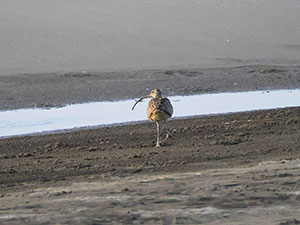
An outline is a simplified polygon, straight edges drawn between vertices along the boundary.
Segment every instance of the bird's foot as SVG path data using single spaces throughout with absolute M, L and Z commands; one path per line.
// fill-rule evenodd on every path
M 161 141 L 160 140 L 159 144 L 163 143 L 169 138 L 169 134 L 167 133 L 165 138 Z
M 166 135 L 168 135 L 172 138 L 175 139 L 175 136 L 174 136 L 167 130 L 164 131 L 168 134 Z
M 166 131 L 166 136 L 162 141 L 158 142 L 157 142 L 155 147 L 161 147 L 161 145 L 159 145 L 163 143 L 170 137 L 174 139 L 176 138 L 170 133 L 170 132 L 166 130 L 165 133 Z

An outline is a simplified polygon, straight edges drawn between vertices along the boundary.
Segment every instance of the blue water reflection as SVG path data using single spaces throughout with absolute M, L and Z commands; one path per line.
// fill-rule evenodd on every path
M 137 105 L 134 111 L 130 109 L 136 100 L 130 100 L 114 102 L 99 102 L 70 105 L 61 108 L 41 109 L 25 109 L 6 111 L 0 112 L 0 137 L 25 134 L 48 131 L 76 128 L 90 126 L 108 125 L 146 120 L 146 110 L 148 100 L 144 101 Z M 215 114 L 246 111 L 264 109 L 280 108 L 285 107 L 300 106 L 300 88 L 293 90 L 259 91 L 232 93 L 209 94 L 188 96 L 174 96 L 170 98 L 174 107 L 174 113 L 173 118 L 201 115 Z

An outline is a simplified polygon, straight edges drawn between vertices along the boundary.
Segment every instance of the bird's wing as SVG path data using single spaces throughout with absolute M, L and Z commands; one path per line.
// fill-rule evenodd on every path
M 161 111 L 165 113 L 171 117 L 173 113 L 173 108 L 169 99 L 167 98 L 154 98 L 149 102 L 148 109 L 149 113 L 152 113 L 155 109 L 159 109 Z
M 171 103 L 169 99 L 167 98 L 161 98 L 160 105 L 159 104 L 159 109 L 163 111 L 169 115 L 171 117 L 173 113 L 173 108 Z

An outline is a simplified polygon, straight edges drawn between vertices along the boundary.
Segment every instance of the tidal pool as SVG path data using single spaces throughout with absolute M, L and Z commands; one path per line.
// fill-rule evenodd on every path
M 134 122 L 146 120 L 146 111 L 148 100 L 146 100 L 137 105 L 133 112 L 131 109 L 136 99 L 111 102 L 97 102 L 69 105 L 59 108 L 40 109 L 42 108 L 12 110 L 0 112 L 0 136 L 1 138 L 17 135 L 23 135 L 33 133 L 54 131 L 91 126 L 104 126 L 116 124 Z M 287 107 L 300 106 L 300 89 L 292 90 L 258 91 L 231 93 L 205 94 L 201 95 L 183 96 L 175 96 L 169 97 L 174 107 L 174 113 L 172 118 L 176 118 L 203 115 L 229 113 L 265 109 L 282 108 Z

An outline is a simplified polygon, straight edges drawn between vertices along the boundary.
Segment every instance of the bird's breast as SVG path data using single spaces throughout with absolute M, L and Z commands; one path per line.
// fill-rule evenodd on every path
M 147 114 L 149 120 L 154 121 L 159 121 L 166 120 L 171 117 L 166 113 L 158 109 L 156 109 L 154 110 L 150 113 L 148 113 L 148 116 Z

